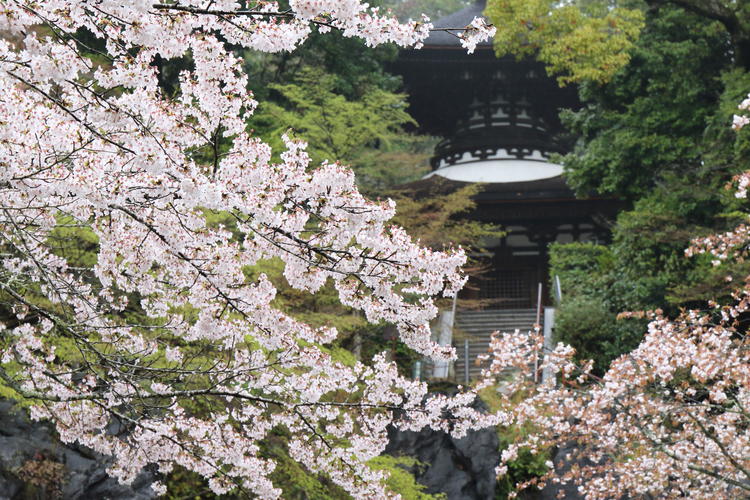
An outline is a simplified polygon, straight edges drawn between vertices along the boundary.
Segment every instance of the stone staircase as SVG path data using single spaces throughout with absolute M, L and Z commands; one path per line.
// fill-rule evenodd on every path
M 512 332 L 517 329 L 524 333 L 531 330 L 536 320 L 536 309 L 503 309 L 501 310 L 464 311 L 457 312 L 454 328 L 453 343 L 459 358 L 454 363 L 454 375 L 457 382 L 464 383 L 465 377 L 465 340 L 468 340 L 469 348 L 469 379 L 478 377 L 483 366 L 475 364 L 478 355 L 486 353 L 492 332 L 496 331 L 505 332 Z

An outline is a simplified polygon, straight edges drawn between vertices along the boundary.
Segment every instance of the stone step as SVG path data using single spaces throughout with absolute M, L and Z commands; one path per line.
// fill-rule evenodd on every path
M 463 317 L 472 317 L 476 318 L 487 317 L 491 317 L 504 316 L 508 317 L 517 316 L 535 316 L 537 310 L 532 309 L 528 310 L 524 310 L 510 311 L 498 310 L 486 312 L 464 312 L 458 311 L 456 316 Z
M 482 322 L 505 321 L 521 321 L 525 322 L 528 321 L 533 323 L 536 319 L 536 315 L 523 316 L 517 315 L 519 316 L 492 316 L 472 317 L 468 317 L 458 316 L 457 322 Z
M 533 323 L 515 323 L 505 322 L 503 323 L 468 324 L 458 324 L 454 326 L 458 329 L 464 331 L 473 330 L 471 331 L 479 330 L 489 332 L 500 330 L 513 330 L 517 329 L 526 330 L 533 330 Z
M 520 315 L 522 314 L 510 315 L 493 315 L 471 316 L 466 316 L 459 313 L 457 316 L 457 320 L 462 321 L 484 321 L 509 320 L 529 320 L 534 321 L 536 318 L 536 314 Z
M 505 322 L 497 323 L 487 323 L 465 324 L 456 324 L 455 327 L 463 331 L 470 330 L 479 330 L 477 329 L 485 330 L 489 332 L 497 330 L 501 330 L 508 329 L 512 330 L 519 329 L 524 329 L 533 330 L 533 323 Z
M 461 310 L 457 311 L 457 315 L 463 315 L 467 316 L 476 315 L 494 315 L 501 314 L 499 315 L 526 314 L 536 314 L 536 308 L 524 308 L 522 309 L 495 309 L 473 310 Z
M 458 317 L 456 321 L 458 323 L 471 323 L 494 322 L 526 322 L 533 323 L 537 320 L 535 316 L 524 317 L 520 316 L 500 316 L 496 317 L 471 317 L 473 318 Z
M 489 328 L 493 329 L 506 328 L 531 328 L 534 324 L 531 322 L 488 322 L 484 323 L 471 323 L 465 324 L 457 323 L 454 327 L 463 329 L 470 328 Z
M 469 320 L 462 320 L 456 321 L 455 325 L 463 325 L 467 326 L 480 325 L 492 325 L 496 324 L 501 325 L 533 325 L 535 322 L 535 318 L 499 318 L 495 319 Z
M 512 333 L 517 330 L 522 333 L 526 333 L 535 330 L 529 326 L 521 327 L 517 326 L 501 327 L 495 326 L 489 327 L 463 328 L 457 327 L 454 337 L 456 339 L 462 339 L 465 337 L 474 337 L 478 336 L 489 339 L 492 333 L 496 332 L 505 333 Z
M 536 309 L 510 309 L 505 310 L 457 311 L 455 327 L 469 339 L 468 369 L 470 378 L 473 379 L 479 376 L 483 368 L 487 368 L 491 364 L 489 360 L 477 365 L 476 360 L 477 356 L 488 353 L 488 349 L 491 336 L 494 331 L 507 332 L 518 330 L 525 333 L 531 331 L 536 320 Z M 466 364 L 464 339 L 459 336 L 454 339 L 454 348 L 456 349 L 457 359 L 454 363 L 453 371 L 456 380 L 463 382 Z
M 501 325 L 487 325 L 485 326 L 461 327 L 455 327 L 460 332 L 466 334 L 471 334 L 475 335 L 477 334 L 489 337 L 490 334 L 496 331 L 508 333 L 512 333 L 516 330 L 523 332 L 533 331 L 535 329 L 530 325 L 523 326 L 519 325 L 509 325 L 505 326 Z M 456 335 L 456 337 L 460 337 L 460 335 Z

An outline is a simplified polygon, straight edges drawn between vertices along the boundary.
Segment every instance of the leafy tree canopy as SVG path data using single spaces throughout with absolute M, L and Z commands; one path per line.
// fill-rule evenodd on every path
M 717 76 L 730 64 L 726 34 L 720 24 L 673 7 L 666 7 L 649 12 L 648 22 L 632 52 L 630 63 L 614 76 L 610 84 L 602 86 L 591 82 L 583 83 L 580 95 L 585 105 L 577 112 L 568 111 L 563 114 L 564 123 L 581 137 L 575 150 L 564 158 L 568 183 L 582 195 L 593 191 L 632 199 L 642 195 L 653 187 L 667 171 L 696 172 L 702 168 L 702 140 L 708 122 L 716 111 L 716 103 L 722 91 L 722 82 Z
M 632 321 L 615 321 L 618 312 L 661 309 L 672 316 L 678 314 L 680 307 L 705 304 L 707 300 L 728 299 L 732 286 L 727 276 L 744 276 L 748 265 L 739 260 L 727 263 L 715 270 L 706 256 L 684 259 L 684 252 L 693 238 L 734 227 L 741 219 L 742 203 L 725 189 L 734 175 L 748 167 L 748 137 L 746 131 L 734 132 L 729 127 L 738 102 L 748 93 L 750 82 L 739 48 L 744 28 L 730 19 L 743 13 L 745 2 L 650 1 L 646 2 L 609 2 L 608 7 L 639 9 L 643 14 L 643 26 L 629 51 L 629 61 L 604 81 L 589 76 L 579 83 L 582 108 L 563 112 L 563 123 L 580 138 L 572 152 L 562 158 L 567 182 L 582 196 L 594 194 L 623 198 L 633 203 L 631 208 L 612 221 L 613 243 L 597 248 L 607 258 L 591 260 L 588 249 L 574 245 L 555 246 L 551 251 L 551 275 L 560 274 L 568 291 L 561 305 L 557 330 L 562 339 L 576 346 L 582 358 L 594 358 L 602 371 L 611 360 L 635 347 L 644 330 Z M 593 16 L 602 3 L 572 2 L 565 7 Z M 578 263 L 574 274 L 560 265 L 569 259 Z M 585 287 L 572 286 L 570 281 L 584 277 Z M 552 4 L 547 14 L 553 15 L 561 9 Z M 541 37 L 541 44 L 557 43 Z
M 629 53 L 643 26 L 644 15 L 641 9 L 629 7 L 632 2 L 625 2 L 625 6 L 614 6 L 608 1 L 587 0 L 572 3 L 549 0 L 489 0 L 486 14 L 492 23 L 501 28 L 495 37 L 495 49 L 498 56 L 514 53 L 520 57 L 533 55 L 546 64 L 550 73 L 559 75 L 559 80 L 562 84 L 587 80 L 606 82 L 629 61 Z
M 310 152 L 316 161 L 337 159 L 349 164 L 357 159 L 366 149 L 381 146 L 386 149 L 394 143 L 405 125 L 416 123 L 406 111 L 407 105 L 404 95 L 391 93 L 377 87 L 368 87 L 358 99 L 348 99 L 341 92 L 335 76 L 307 66 L 298 73 L 292 83 L 280 84 L 270 84 L 269 88 L 279 93 L 282 103 L 270 102 L 263 104 L 256 118 L 265 134 L 281 143 L 280 137 L 289 127 L 310 143 Z

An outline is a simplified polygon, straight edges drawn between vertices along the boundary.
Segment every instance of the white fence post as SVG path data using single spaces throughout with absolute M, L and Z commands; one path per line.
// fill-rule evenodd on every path
M 544 307 L 544 356 L 546 357 L 553 348 L 553 332 L 555 317 L 555 307 Z M 550 367 L 545 367 L 542 371 L 542 384 L 546 383 L 553 376 Z

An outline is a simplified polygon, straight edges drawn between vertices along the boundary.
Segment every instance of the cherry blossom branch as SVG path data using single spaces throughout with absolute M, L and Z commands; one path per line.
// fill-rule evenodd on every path
M 270 17 L 278 17 L 291 18 L 295 17 L 294 11 L 290 9 L 283 11 L 269 11 L 250 9 L 225 10 L 195 7 L 176 4 L 170 4 L 159 3 L 151 5 L 155 10 L 182 12 L 199 15 L 228 16 L 228 17 L 235 16 Z
M 237 16 L 242 17 L 282 18 L 289 19 L 300 17 L 291 9 L 280 11 L 271 11 L 252 9 L 246 9 L 228 10 L 204 8 L 174 4 L 157 3 L 152 5 L 153 9 L 164 11 L 182 12 L 197 15 L 207 15 L 216 16 L 224 18 Z M 429 31 L 436 32 L 447 32 L 461 38 L 460 36 L 453 33 L 457 31 L 461 32 L 471 30 L 471 26 L 463 27 L 431 27 Z M 316 18 L 311 21 L 316 24 L 322 24 L 326 26 L 333 26 Z
M 429 33 L 427 23 L 401 23 L 354 0 L 347 3 L 294 0 L 294 19 L 263 16 L 174 15 L 144 3 L 97 3 L 63 0 L 53 4 L 11 0 L 0 13 L 6 35 L 0 43 L 0 113 L 23 127 L 3 127 L 0 152 L 5 167 L 0 170 L 1 290 L 11 317 L 1 331 L 0 380 L 33 401 L 32 418 L 52 420 L 63 442 L 75 442 L 113 458 L 111 474 L 127 482 L 149 463 L 168 471 L 175 463 L 203 475 L 218 495 L 238 486 L 264 499 L 281 495 L 269 478 L 274 463 L 259 454 L 259 443 L 278 425 L 291 432 L 290 454 L 310 470 L 324 474 L 358 498 L 387 497 L 382 475 L 365 464 L 385 447 L 388 424 L 443 427 L 481 418 L 464 408 L 474 394 L 425 399 L 426 386 L 404 378 L 383 356 L 349 366 L 334 360 L 324 347 L 338 336 L 334 328 L 312 328 L 274 306 L 276 289 L 266 276 L 250 279 L 246 271 L 260 262 L 280 258 L 289 287 L 313 293 L 331 279 L 343 305 L 363 311 L 368 321 L 394 323 L 406 344 L 426 355 L 447 357 L 451 350 L 431 343 L 428 322 L 437 313 L 433 296 L 454 294 L 465 281 L 458 268 L 466 260 L 461 251 L 442 253 L 418 247 L 401 229 L 387 225 L 395 210 L 391 203 L 369 202 L 359 194 L 351 172 L 336 162 L 312 166 L 304 144 L 284 137 L 286 148 L 275 163 L 269 146 L 247 133 L 246 121 L 256 107 L 240 60 L 228 47 L 275 52 L 295 49 L 310 33 L 310 23 L 342 29 L 372 45 L 389 42 L 417 46 Z M 180 74 L 180 94 L 171 98 L 159 91 L 158 64 L 190 53 L 195 67 Z M 83 31 L 95 36 L 105 49 L 108 65 L 95 65 L 88 55 L 98 52 L 77 35 Z M 209 224 L 206 213 L 234 215 L 241 238 L 226 229 Z M 211 418 L 186 411 L 189 399 L 202 398 L 211 408 Z M 94 265 L 71 264 L 79 236 Z M 129 427 L 121 437 L 105 432 L 113 418 Z M 208 162 L 195 153 L 209 148 L 214 153 Z M 320 434 L 312 440 L 297 439 L 313 430 Z M 57 232 L 63 227 L 74 230 L 72 239 Z M 395 409 L 404 410 L 404 418 L 396 422 Z
M 135 154 L 135 152 L 119 143 L 116 142 L 103 135 L 81 119 L 71 110 L 54 97 L 31 82 L 23 78 L 12 72 L 8 71 L 7 74 L 19 81 L 41 95 L 50 102 L 62 110 L 70 116 L 77 122 L 86 128 L 91 134 L 107 143 L 112 145 L 119 149 L 131 154 Z

